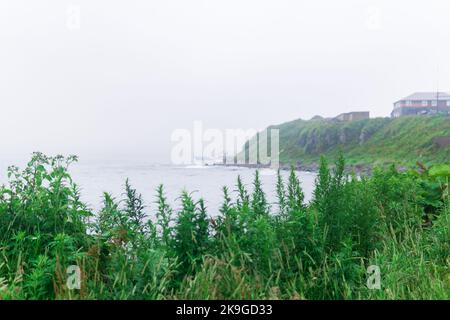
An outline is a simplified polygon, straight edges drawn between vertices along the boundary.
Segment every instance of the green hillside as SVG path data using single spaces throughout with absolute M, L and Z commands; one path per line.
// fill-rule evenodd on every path
M 380 118 L 368 119 L 351 122 L 341 122 L 322 118 L 311 120 L 297 120 L 269 127 L 280 129 L 280 163 L 285 164 L 295 164 L 300 163 L 306 165 L 317 163 L 322 154 L 332 160 L 342 150 L 349 164 L 366 166 L 383 165 L 394 163 L 398 165 L 408 166 L 420 161 L 427 163 L 450 163 L 450 146 L 436 144 L 436 137 L 450 137 L 450 116 L 417 116 L 415 117 L 405 117 L 393 119 L 389 118 Z

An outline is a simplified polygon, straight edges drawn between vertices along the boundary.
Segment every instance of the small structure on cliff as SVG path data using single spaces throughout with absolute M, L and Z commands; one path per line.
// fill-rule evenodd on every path
M 353 112 L 343 113 L 335 117 L 333 120 L 344 121 L 354 121 L 358 120 L 369 119 L 370 117 L 370 112 L 368 111 L 355 111 Z

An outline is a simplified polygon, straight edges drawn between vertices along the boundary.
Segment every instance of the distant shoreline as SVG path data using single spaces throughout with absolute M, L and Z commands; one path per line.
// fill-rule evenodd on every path
M 215 163 L 211 166 L 234 167 L 241 167 L 255 169 L 270 169 L 271 167 L 270 165 L 256 164 L 231 164 Z M 354 172 L 359 175 L 360 174 L 370 175 L 372 171 L 372 167 L 363 165 L 355 165 L 353 166 L 349 165 L 347 171 L 348 172 Z M 317 173 L 319 170 L 319 165 L 316 163 L 306 165 L 304 164 L 299 164 L 293 167 L 298 171 Z M 280 164 L 279 169 L 282 170 L 287 171 L 291 169 L 291 165 L 287 164 Z M 398 168 L 401 170 L 404 168 Z

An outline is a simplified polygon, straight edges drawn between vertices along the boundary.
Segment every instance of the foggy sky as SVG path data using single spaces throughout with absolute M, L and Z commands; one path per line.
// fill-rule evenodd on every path
M 268 125 L 316 115 L 331 116 L 351 110 L 370 110 L 373 116 L 389 116 L 394 100 L 418 91 L 450 91 L 450 1 L 435 1 L 299 0 L 141 0 L 114 1 L 108 0 L 61 1 L 1 0 L 0 5 L 0 155 L 28 154 L 36 150 L 52 153 L 74 153 L 84 157 L 108 155 L 122 157 L 145 156 L 162 162 L 170 158 L 171 134 L 177 128 L 192 129 L 193 121 L 202 120 L 205 128 L 263 128 Z M 81 10 L 79 29 L 71 23 L 73 8 Z

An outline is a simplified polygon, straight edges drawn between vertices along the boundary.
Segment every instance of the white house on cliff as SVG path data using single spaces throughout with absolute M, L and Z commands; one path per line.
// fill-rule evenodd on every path
M 401 99 L 394 103 L 394 108 L 391 114 L 392 117 L 398 117 L 408 115 L 415 115 L 430 114 L 443 113 L 450 114 L 450 94 L 443 92 L 418 92 Z

